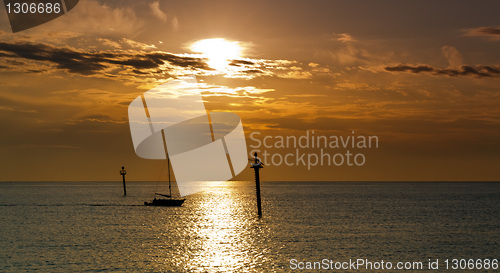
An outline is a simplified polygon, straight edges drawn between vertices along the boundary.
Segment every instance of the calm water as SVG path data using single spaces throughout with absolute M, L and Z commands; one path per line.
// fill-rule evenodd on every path
M 123 197 L 120 182 L 47 182 L 13 183 L 1 182 L 0 189 L 0 272 L 20 272 L 38 270 L 49 272 L 117 271 L 164 272 L 289 272 L 291 259 L 314 262 L 329 259 L 337 261 L 361 258 L 376 261 L 425 261 L 429 259 L 466 258 L 500 258 L 500 183 L 302 183 L 292 182 L 264 183 L 262 190 L 264 218 L 256 218 L 253 184 L 249 182 L 226 182 L 212 187 L 209 191 L 190 196 L 181 208 L 144 207 L 140 204 L 152 197 L 155 187 L 153 183 L 128 183 L 128 197 Z M 364 270 L 348 270 L 344 272 L 368 272 Z

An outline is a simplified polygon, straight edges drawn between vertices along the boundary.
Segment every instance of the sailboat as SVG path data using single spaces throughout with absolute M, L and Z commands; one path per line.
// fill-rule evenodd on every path
M 167 159 L 168 167 L 169 192 L 168 196 L 167 194 L 155 193 L 156 196 L 162 196 L 158 198 L 154 198 L 152 201 L 148 202 L 144 202 L 144 205 L 149 206 L 182 206 L 182 205 L 186 199 L 184 198 L 173 198 L 172 195 L 171 177 L 170 172 L 170 161 L 168 153 L 166 149 L 166 146 L 164 132 L 162 129 L 162 135 Z

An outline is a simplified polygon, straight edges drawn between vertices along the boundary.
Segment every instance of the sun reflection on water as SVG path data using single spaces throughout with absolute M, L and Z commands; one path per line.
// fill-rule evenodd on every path
M 269 236 L 269 230 L 263 226 L 263 220 L 257 217 L 254 198 L 254 190 L 248 182 L 245 187 L 235 186 L 235 182 L 214 182 L 207 191 L 190 196 L 183 207 L 176 209 L 159 210 L 159 216 L 162 223 L 158 227 L 161 234 L 158 238 L 162 242 L 162 246 L 155 246 L 155 250 L 149 254 L 155 256 L 159 271 L 176 272 L 227 272 L 250 271 L 260 266 L 267 261 L 265 255 L 269 246 L 260 241 Z M 160 213 L 167 213 L 165 216 Z
M 248 205 L 236 194 L 234 189 L 227 187 L 227 182 L 220 182 L 211 189 L 208 193 L 211 198 L 199 204 L 200 214 L 200 224 L 198 232 L 203 241 L 199 252 L 195 254 L 193 261 L 196 264 L 205 264 L 204 268 L 213 271 L 233 271 L 239 268 L 247 268 L 252 261 L 248 255 L 249 249 L 253 247 L 254 241 L 253 236 L 247 236 L 253 216 L 244 213 L 244 206 Z

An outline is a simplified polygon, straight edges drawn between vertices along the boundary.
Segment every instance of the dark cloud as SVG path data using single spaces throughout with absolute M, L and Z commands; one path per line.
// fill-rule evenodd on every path
M 35 73 L 40 73 L 45 72 L 48 70 L 42 69 L 38 70 L 34 69 L 31 69 L 27 70 L 28 72 Z
M 403 71 L 408 71 L 414 73 L 427 72 L 431 72 L 435 69 L 429 66 L 416 66 L 402 65 L 398 65 L 396 66 L 389 66 L 385 67 L 385 70 L 390 71 L 394 71 L 398 72 Z
M 207 75 L 218 71 L 207 64 L 208 59 L 203 58 L 198 55 L 177 54 L 161 51 L 154 51 L 150 49 L 137 49 L 106 51 L 102 51 L 65 47 L 44 43 L 22 42 L 0 42 L 0 65 L 19 71 L 23 71 L 29 73 L 49 71 L 56 69 L 61 69 L 70 73 L 88 76 L 95 76 L 114 78 L 120 77 L 130 79 L 134 81 L 141 81 L 142 76 L 168 78 L 182 74 L 195 72 L 199 75 Z M 311 76 L 310 72 L 296 68 L 302 64 L 295 61 L 277 60 L 247 60 L 237 59 L 229 62 L 227 77 L 249 79 L 265 75 L 274 75 L 278 77 L 303 79 Z
M 46 44 L 36 43 L 12 43 L 0 42 L 0 56 L 8 58 L 21 58 L 27 60 L 42 61 L 54 64 L 57 68 L 67 70 L 70 72 L 85 75 L 91 75 L 96 74 L 108 67 L 117 65 L 132 68 L 136 74 L 144 73 L 143 70 L 158 68 L 166 63 L 176 66 L 194 70 L 196 69 L 211 70 L 203 59 L 176 55 L 162 52 L 113 53 L 93 52 L 86 52 L 64 47 L 58 47 Z
M 182 56 L 178 56 L 173 54 L 160 52 L 154 53 L 149 53 L 144 56 L 153 61 L 163 63 L 160 61 L 166 61 L 175 66 L 187 68 L 194 68 L 208 70 L 214 70 L 209 67 L 203 59 L 191 57 Z
M 483 27 L 485 28 L 481 28 L 480 31 L 481 32 L 485 34 L 494 35 L 500 35 L 500 27 Z
M 498 27 L 483 27 L 473 28 L 462 30 L 465 32 L 465 36 L 484 36 L 497 37 L 497 39 L 500 35 L 500 27 L 496 26 Z
M 384 69 L 391 72 L 409 72 L 417 74 L 422 73 L 430 73 L 434 75 L 459 76 L 491 77 L 500 77 L 500 66 L 482 66 L 484 65 L 469 66 L 465 65 L 457 69 L 449 68 L 437 68 L 427 65 L 420 65 L 416 66 L 401 64 L 393 66 L 386 66 Z
M 14 43 L 12 44 L 4 42 L 0 42 L 0 50 L 8 53 L 12 53 L 16 56 L 24 59 L 40 61 L 48 61 L 56 64 L 57 67 L 63 69 L 67 69 L 72 72 L 86 75 L 93 74 L 97 71 L 107 67 L 88 54 L 79 52 L 66 48 L 58 48 L 44 44 L 20 43 Z
M 149 74 L 150 73 L 140 71 L 140 70 L 135 69 L 131 72 L 135 72 L 133 73 L 141 75 Z
M 234 66 L 249 65 L 255 65 L 255 63 L 250 61 L 242 60 L 232 60 L 230 64 L 228 64 Z
M 247 70 L 243 71 L 243 72 L 251 74 L 260 73 L 265 73 L 261 70 L 255 69 L 250 69 L 252 70 Z

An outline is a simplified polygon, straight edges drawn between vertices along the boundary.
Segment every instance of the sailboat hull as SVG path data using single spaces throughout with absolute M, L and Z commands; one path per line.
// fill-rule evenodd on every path
M 185 199 L 155 199 L 150 202 L 144 202 L 144 205 L 149 206 L 182 206 L 183 202 L 184 204 Z

